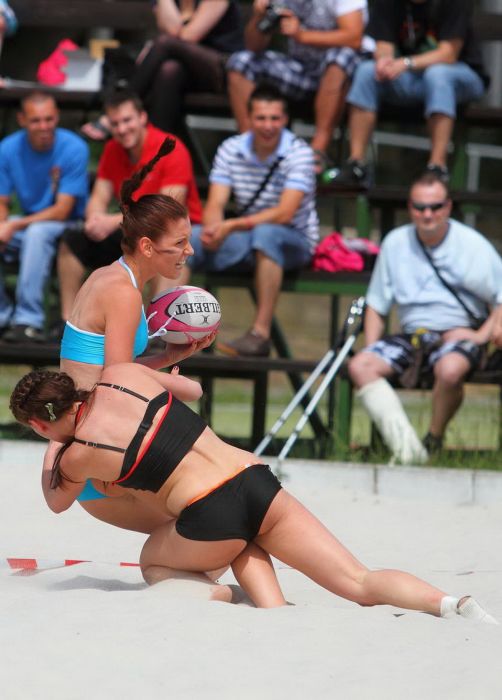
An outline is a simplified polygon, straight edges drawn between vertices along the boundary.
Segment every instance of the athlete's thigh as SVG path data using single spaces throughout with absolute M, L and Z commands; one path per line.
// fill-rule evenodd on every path
M 199 571 L 203 572 L 227 566 L 237 557 L 247 544 L 244 540 L 237 539 L 218 541 L 199 541 L 187 539 L 177 533 L 175 520 L 158 528 L 150 535 L 143 548 L 140 559 L 140 563 L 143 568 L 154 565 L 163 566 L 191 571 Z
M 335 570 L 339 579 L 356 577 L 366 569 L 333 534 L 304 506 L 284 489 L 279 492 L 269 508 L 255 541 L 263 549 L 283 562 L 301 571 L 326 587 L 331 588 L 332 575 Z

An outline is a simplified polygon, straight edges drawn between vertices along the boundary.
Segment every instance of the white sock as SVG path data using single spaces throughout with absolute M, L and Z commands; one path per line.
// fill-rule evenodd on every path
M 475 599 L 470 596 L 457 607 L 458 614 L 474 622 L 498 625 L 499 623 L 495 618 L 485 611 Z
M 498 625 L 498 621 L 483 609 L 479 603 L 469 595 L 459 606 L 460 599 L 450 596 L 446 596 L 442 598 L 440 606 L 440 617 L 449 618 L 459 615 L 474 622 L 479 622 Z
M 440 616 L 444 618 L 454 617 L 458 613 L 458 607 L 459 599 L 451 596 L 444 596 L 441 601 L 440 608 Z

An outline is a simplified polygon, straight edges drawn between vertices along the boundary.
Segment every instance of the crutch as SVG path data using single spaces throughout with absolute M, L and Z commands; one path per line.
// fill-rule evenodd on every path
M 347 331 L 351 329 L 351 333 L 345 340 L 337 355 L 335 349 L 331 348 L 323 357 L 315 368 L 310 376 L 295 395 L 269 431 L 253 452 L 257 455 L 261 455 L 270 442 L 295 409 L 323 371 L 333 362 L 323 381 L 307 406 L 294 431 L 284 446 L 278 458 L 283 460 L 291 448 L 320 399 L 325 390 L 334 377 L 353 345 L 361 328 L 361 324 L 365 301 L 364 297 L 360 297 L 352 302 L 344 325 L 342 337 L 346 336 Z

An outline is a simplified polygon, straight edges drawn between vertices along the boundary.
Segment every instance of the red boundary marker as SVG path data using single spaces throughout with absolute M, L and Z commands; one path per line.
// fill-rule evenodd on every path
M 83 563 L 97 563 L 125 567 L 139 567 L 139 563 L 127 562 L 92 562 L 89 560 L 67 559 L 56 560 L 31 558 L 12 557 L 8 557 L 3 560 L 8 568 L 14 570 L 38 570 L 67 567 Z M 0 567 L 3 561 L 0 558 Z
M 94 560 L 64 559 L 22 558 L 24 557 L 0 557 L 0 569 L 5 568 L 16 571 L 39 571 L 73 566 L 78 564 L 87 563 L 93 563 L 108 566 L 131 567 L 139 567 L 140 563 L 130 562 L 110 562 Z M 290 567 L 279 562 L 275 562 L 275 568 L 283 569 L 289 569 Z

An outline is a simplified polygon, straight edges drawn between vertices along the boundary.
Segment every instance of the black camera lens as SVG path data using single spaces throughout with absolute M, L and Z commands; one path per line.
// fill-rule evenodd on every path
M 281 18 L 281 14 L 271 5 L 269 5 L 266 10 L 264 15 L 261 20 L 257 24 L 257 29 L 263 33 L 271 33 L 276 29 L 280 22 Z

